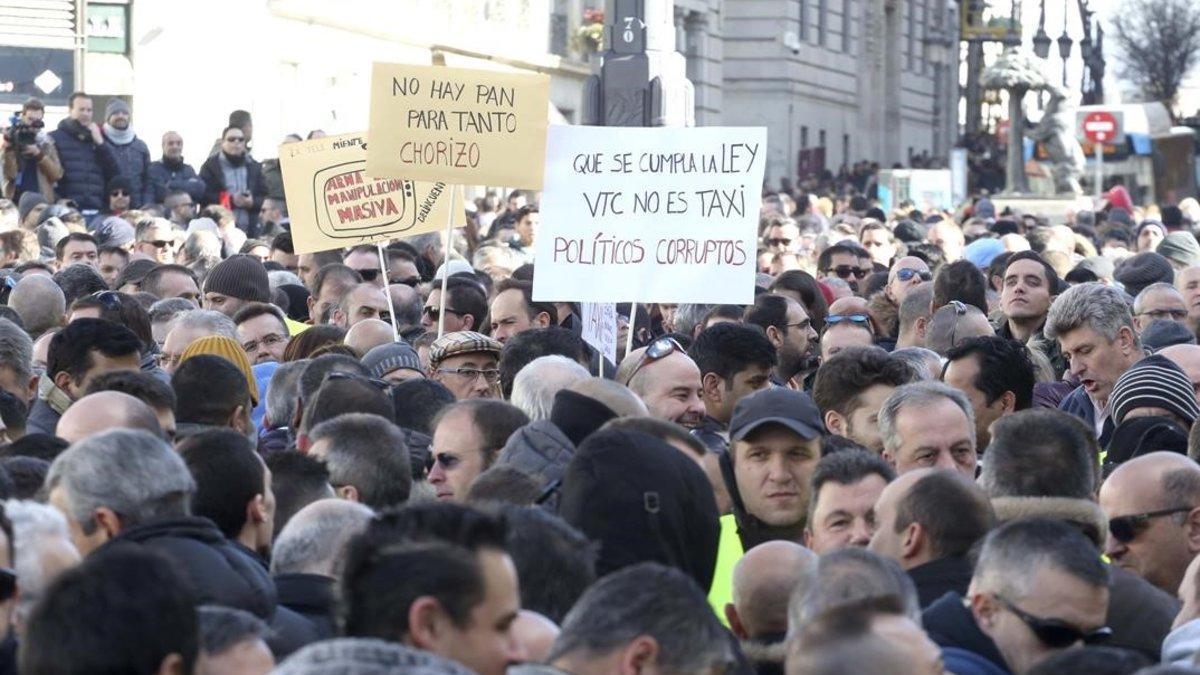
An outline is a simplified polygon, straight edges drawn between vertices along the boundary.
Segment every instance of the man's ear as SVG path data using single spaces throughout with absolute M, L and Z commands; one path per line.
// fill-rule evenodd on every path
M 1200 506 L 1188 512 L 1184 525 L 1184 530 L 1189 552 L 1195 556 L 1200 550 Z
M 156 675 L 186 675 L 183 658 L 179 653 L 171 653 L 164 658 L 156 672 Z
M 436 651 L 445 638 L 444 623 L 444 613 L 438 600 L 431 596 L 421 596 L 411 603 L 408 610 L 408 641 L 416 648 L 428 651 Z
M 246 522 L 252 524 L 259 524 L 265 522 L 267 518 L 265 502 L 265 498 L 263 494 L 258 494 L 246 504 Z
M 777 326 L 767 326 L 765 333 L 773 346 L 777 348 L 783 344 L 784 338 L 783 332 Z
M 463 322 L 463 331 L 470 331 L 475 330 L 475 325 L 476 321 L 474 316 L 470 314 L 460 316 Z
M 927 537 L 923 527 L 918 523 L 914 521 L 907 526 L 901 537 L 901 559 L 910 559 L 919 555 L 926 542 Z
M 351 485 L 347 485 L 343 486 L 335 487 L 335 492 L 339 498 L 353 502 L 361 502 L 359 492 L 355 486 Z
M 724 380 L 717 373 L 707 373 L 702 376 L 702 394 L 705 400 L 710 400 L 716 403 L 723 401 Z
M 656 639 L 648 635 L 640 635 L 621 650 L 619 675 L 637 675 L 657 669 L 651 668 L 656 664 L 660 648 Z
M 830 409 L 824 416 L 824 421 L 829 433 L 845 437 L 847 429 L 846 419 L 839 413 Z
M 923 344 L 926 338 L 927 334 L 929 317 L 922 316 L 917 318 L 913 325 L 914 334 L 919 340 Z
M 549 327 L 552 323 L 550 316 L 547 312 L 541 312 L 534 318 L 534 324 L 541 328 Z
M 227 421 L 226 426 L 233 429 L 244 432 L 247 431 L 244 427 L 244 419 L 247 413 L 245 406 L 239 405 L 234 410 Z
M 24 402 L 29 407 L 32 401 L 36 399 L 39 380 L 39 375 L 32 375 L 30 378 L 26 388 L 27 392 Z
M 93 513 L 92 518 L 97 528 L 104 531 L 107 539 L 112 539 L 119 535 L 123 528 L 119 516 L 111 509 L 107 507 L 98 507 Z
M 1002 405 L 1002 409 L 1005 414 L 1012 412 L 1015 412 L 1016 399 L 1014 393 L 1010 391 L 1005 391 L 999 399 Z
M 724 607 L 724 615 L 730 627 L 731 632 L 741 640 L 746 640 L 750 638 L 741 620 L 733 603 L 726 603 Z
M 73 393 L 73 382 L 71 376 L 65 371 L 61 371 L 54 374 L 53 379 L 54 385 L 74 398 Z
M 982 592 L 975 592 L 970 594 L 970 610 L 980 630 L 990 636 L 995 627 L 996 618 L 1000 608 L 991 594 Z

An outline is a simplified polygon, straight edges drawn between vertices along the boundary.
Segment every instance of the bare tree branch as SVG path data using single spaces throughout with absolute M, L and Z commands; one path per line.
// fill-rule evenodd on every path
M 1145 99 L 1162 102 L 1172 110 L 1177 94 L 1183 80 L 1200 59 L 1200 3 L 1195 0 L 1126 0 L 1113 20 L 1112 24 L 1122 66 L 1119 75 L 1137 86 Z

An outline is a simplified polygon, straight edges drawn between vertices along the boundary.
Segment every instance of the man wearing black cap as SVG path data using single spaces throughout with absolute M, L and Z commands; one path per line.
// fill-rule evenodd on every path
M 261 262 L 251 256 L 239 254 L 230 257 L 213 268 L 205 280 L 204 289 L 204 308 L 220 312 L 232 318 L 242 307 L 254 302 L 269 303 L 271 299 L 268 275 Z

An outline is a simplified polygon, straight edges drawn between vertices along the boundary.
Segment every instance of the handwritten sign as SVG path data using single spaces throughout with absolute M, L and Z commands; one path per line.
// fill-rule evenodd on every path
M 618 335 L 618 325 L 616 307 L 615 303 L 581 303 L 582 338 L 612 363 L 616 363 Z
M 367 148 L 364 133 L 353 133 L 279 146 L 279 154 L 292 225 L 293 242 L 297 253 L 308 253 L 436 231 L 445 228 L 453 192 L 461 189 L 441 182 L 429 183 L 397 179 L 372 180 L 365 171 Z M 455 198 L 456 226 L 466 225 L 460 196 Z
M 549 105 L 549 76 L 541 74 L 509 73 L 429 66 L 375 63 L 372 72 L 367 170 L 372 177 L 395 177 L 462 184 L 485 184 L 532 189 L 541 189 Z
M 762 128 L 613 128 L 552 126 L 549 130 L 545 185 L 541 207 L 541 226 L 536 243 L 537 271 L 533 293 L 537 301 L 611 302 L 616 301 L 747 304 L 753 301 L 759 199 L 766 156 L 766 130 Z

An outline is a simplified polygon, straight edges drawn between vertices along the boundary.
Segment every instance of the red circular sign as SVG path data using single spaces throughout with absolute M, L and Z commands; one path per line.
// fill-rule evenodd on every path
M 1088 114 L 1084 117 L 1082 126 L 1085 138 L 1094 143 L 1103 143 L 1109 141 L 1117 136 L 1119 129 L 1116 117 L 1111 113 L 1104 111 L 1096 111 Z

